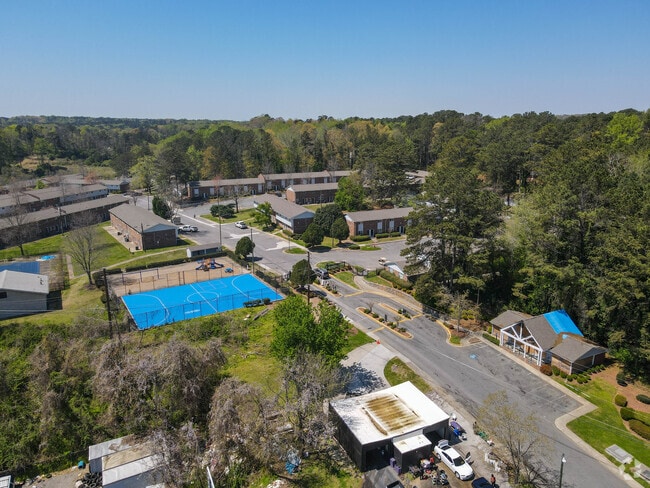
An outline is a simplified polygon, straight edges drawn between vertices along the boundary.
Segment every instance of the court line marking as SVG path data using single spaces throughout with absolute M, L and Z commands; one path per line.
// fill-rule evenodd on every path
M 200 291 L 195 288 L 193 284 L 190 284 L 190 288 L 192 288 L 204 301 L 205 302 L 216 312 L 214 313 L 218 313 L 218 311 L 210 302 Z M 190 295 L 186 295 L 185 300 L 188 301 Z M 199 313 L 201 310 L 201 308 L 199 304 Z

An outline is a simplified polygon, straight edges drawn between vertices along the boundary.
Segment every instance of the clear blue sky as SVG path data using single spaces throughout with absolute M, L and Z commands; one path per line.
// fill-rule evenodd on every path
M 27 115 L 77 115 L 119 117 L 247 120 L 261 114 L 287 118 L 346 117 L 390 117 L 451 109 L 466 113 L 478 112 L 498 116 L 531 111 L 564 114 L 650 108 L 650 0 L 425 0 L 421 1 L 345 0 L 258 0 L 152 1 L 124 0 L 5 0 L 0 5 L 0 116 Z

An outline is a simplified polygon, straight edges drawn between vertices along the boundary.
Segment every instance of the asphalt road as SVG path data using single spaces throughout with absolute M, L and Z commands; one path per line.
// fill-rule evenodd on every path
M 506 391 L 510 400 L 518 405 L 523 412 L 533 414 L 549 444 L 546 461 L 549 468 L 559 473 L 561 455 L 565 455 L 567 462 L 564 466 L 563 487 L 617 487 L 626 484 L 620 477 L 584 451 L 562 432 L 557 429 L 554 423 L 557 418 L 574 410 L 579 406 L 577 402 L 510 358 L 506 353 L 480 340 L 462 347 L 453 346 L 447 343 L 446 330 L 423 315 L 401 323 L 413 334 L 413 339 L 404 339 L 385 328 L 379 328 L 376 322 L 357 312 L 357 307 L 375 306 L 378 313 L 386 313 L 391 321 L 390 308 L 382 308 L 382 303 L 396 309 L 405 307 L 402 303 L 367 291 L 361 292 L 340 284 L 338 288 L 343 296 L 330 297 L 357 326 L 409 361 L 428 379 L 437 386 L 437 391 L 450 405 L 473 416 L 488 394 L 501 390 Z M 256 263 L 280 273 L 288 273 L 295 262 L 304 259 L 307 255 L 286 253 L 285 249 L 291 245 L 287 240 L 253 229 L 240 230 L 232 224 L 219 225 L 200 218 L 201 214 L 209 213 L 210 203 L 181 209 L 183 223 L 199 226 L 199 232 L 187 235 L 199 244 L 221 242 L 232 250 L 243 236 L 251 236 L 256 245 L 255 250 Z M 381 251 L 356 251 L 336 249 L 321 253 L 311 253 L 312 266 L 321 261 L 345 261 L 371 269 L 377 267 L 379 256 L 396 261 L 405 242 L 401 240 L 381 244 Z M 240 208 L 252 207 L 252 199 L 240 199 Z M 146 207 L 146 199 L 141 199 L 137 204 Z

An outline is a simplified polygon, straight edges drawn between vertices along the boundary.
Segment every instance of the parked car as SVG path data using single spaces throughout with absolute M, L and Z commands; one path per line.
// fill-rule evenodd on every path
M 198 231 L 198 227 L 191 225 L 184 225 L 179 227 L 179 231 L 184 233 L 191 232 L 196 232 Z
M 471 479 L 474 475 L 473 470 L 469 464 L 465 460 L 454 448 L 450 446 L 447 440 L 440 440 L 434 449 L 435 456 L 446 464 L 456 477 L 462 480 L 466 480 Z
M 492 488 L 492 484 L 485 478 L 484 477 L 480 477 L 473 480 L 471 484 L 472 488 Z
M 245 229 L 247 228 L 247 224 L 243 221 L 237 221 L 235 224 L 235 226 L 241 229 Z

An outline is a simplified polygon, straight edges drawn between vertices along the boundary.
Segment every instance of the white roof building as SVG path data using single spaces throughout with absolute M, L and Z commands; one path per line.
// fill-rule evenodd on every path
M 162 456 L 156 453 L 153 445 L 146 443 L 139 443 L 131 435 L 97 444 L 89 447 L 89 466 L 90 472 L 102 472 L 102 487 L 107 488 L 164 488 L 159 468 L 162 463 Z
M 396 386 L 364 395 L 330 402 L 330 413 L 337 427 L 337 439 L 360 469 L 364 471 L 373 464 L 373 458 L 382 450 L 396 459 L 399 465 L 406 464 L 414 457 L 429 457 L 433 438 L 447 438 L 449 415 L 419 390 L 409 381 Z
M 8 270 L 0 271 L 0 319 L 15 317 L 25 315 L 47 311 L 47 298 L 49 291 L 49 280 L 47 275 L 35 274 Z

